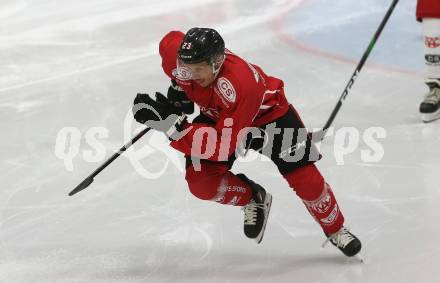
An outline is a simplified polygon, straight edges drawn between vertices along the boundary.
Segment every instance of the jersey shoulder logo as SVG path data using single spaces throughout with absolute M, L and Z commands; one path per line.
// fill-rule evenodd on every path
M 217 87 L 220 93 L 224 98 L 227 101 L 231 103 L 234 103 L 236 99 L 236 92 L 232 84 L 229 80 L 224 77 L 222 77 L 218 79 L 217 83 Z

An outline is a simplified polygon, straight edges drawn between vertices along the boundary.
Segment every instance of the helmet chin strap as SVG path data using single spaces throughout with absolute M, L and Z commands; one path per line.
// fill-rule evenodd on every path
M 214 78 L 217 78 L 218 75 L 224 62 L 226 55 L 223 54 L 222 57 L 221 62 L 217 62 L 217 63 L 215 62 L 212 63 L 212 71 L 214 75 Z M 217 69 L 216 66 L 218 64 L 218 65 Z

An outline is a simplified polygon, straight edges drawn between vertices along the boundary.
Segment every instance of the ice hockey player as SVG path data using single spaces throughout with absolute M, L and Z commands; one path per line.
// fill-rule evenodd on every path
M 322 228 L 328 240 L 337 247 L 347 256 L 354 256 L 361 250 L 361 242 L 344 225 L 344 218 L 330 187 L 313 163 L 321 157 L 308 134 L 300 135 L 306 130 L 294 107 L 286 100 L 282 80 L 268 75 L 259 67 L 249 63 L 225 48 L 224 40 L 216 30 L 208 28 L 192 28 L 185 34 L 179 31 L 172 31 L 165 35 L 161 41 L 159 47 L 163 70 L 172 81 L 166 97 L 158 92 L 154 99 L 147 94 L 138 94 L 134 101 L 133 112 L 136 120 L 156 130 L 164 132 L 171 141 L 171 146 L 186 156 L 186 179 L 190 192 L 198 198 L 226 205 L 242 206 L 244 213 L 244 232 L 247 237 L 261 243 L 272 202 L 272 196 L 263 187 L 242 174 L 233 174 L 230 170 L 235 159 L 237 148 L 253 149 L 269 157 L 290 186 L 302 200 L 308 210 Z M 194 103 L 200 107 L 200 114 L 189 123 L 184 115 L 194 112 Z
M 420 114 L 421 112 L 423 122 L 430 122 L 440 118 L 440 0 L 418 0 L 416 14 L 417 20 L 422 22 L 424 40 L 425 48 L 424 46 L 425 70 L 425 84 L 429 87 L 429 91 L 425 96 L 423 101 L 420 106 Z

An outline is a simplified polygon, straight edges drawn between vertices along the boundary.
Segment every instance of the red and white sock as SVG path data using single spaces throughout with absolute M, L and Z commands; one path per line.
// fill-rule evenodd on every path
M 326 182 L 315 165 L 311 164 L 294 171 L 284 176 L 290 185 L 301 199 L 310 213 L 323 229 L 325 233 L 332 234 L 338 231 L 343 225 L 344 221 L 344 217 L 338 205 L 330 186 Z

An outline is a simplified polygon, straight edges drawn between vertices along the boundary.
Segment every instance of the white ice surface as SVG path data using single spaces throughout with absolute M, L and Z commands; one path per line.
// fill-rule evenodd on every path
M 238 209 L 196 199 L 189 192 L 183 176 L 183 158 L 167 148 L 160 136 L 149 134 L 134 146 L 144 158 L 139 162 L 146 172 L 166 171 L 157 179 L 145 179 L 128 158 L 120 158 L 98 176 L 88 189 L 72 197 L 66 194 L 103 161 L 85 162 L 83 152 L 93 150 L 86 142 L 85 135 L 92 127 L 108 128 L 108 138 L 100 138 L 108 156 L 129 138 L 124 133 L 124 122 L 136 92 L 166 90 L 168 81 L 161 69 L 157 46 L 162 35 L 173 29 L 186 30 L 194 26 L 213 26 L 222 32 L 229 48 L 285 81 L 287 97 L 300 111 L 306 124 L 311 128 L 323 126 L 357 62 L 339 60 L 303 47 L 316 41 L 311 32 L 324 29 L 346 31 L 349 38 L 358 38 L 358 32 L 354 26 L 363 28 L 363 41 L 353 45 L 361 54 L 390 1 L 369 0 L 359 1 L 361 12 L 345 8 L 354 1 L 247 0 L 213 0 L 51 1 L 1 0 L 0 7 L 0 283 L 147 282 L 437 282 L 439 277 L 440 199 L 440 123 L 422 124 L 418 112 L 418 105 L 425 90 L 419 69 L 399 71 L 367 63 L 335 122 L 336 129 L 347 126 L 357 127 L 361 131 L 373 126 L 384 127 L 387 137 L 381 141 L 385 154 L 381 162 L 369 163 L 361 160 L 361 149 L 368 149 L 365 144 L 344 158 L 344 165 L 337 164 L 334 152 L 334 139 L 330 138 L 322 145 L 323 159 L 317 164 L 333 188 L 349 227 L 363 242 L 363 263 L 345 257 L 333 247 L 319 248 L 324 240 L 322 232 L 271 163 L 259 159 L 253 162 L 237 162 L 232 171 L 245 173 L 271 191 L 274 197 L 271 215 L 263 242 L 259 245 L 245 238 L 242 232 L 242 212 Z M 413 22 L 414 1 L 402 0 L 383 38 L 396 38 L 387 44 L 378 44 L 376 52 L 397 46 L 407 56 L 421 56 L 422 42 L 417 25 L 409 26 L 411 36 L 401 41 L 393 31 L 404 25 L 396 20 L 399 13 L 410 16 L 403 21 Z M 82 134 L 78 156 L 74 158 L 71 172 L 55 154 L 56 136 L 63 127 L 76 127 Z M 322 3 L 332 5 L 332 19 L 326 18 Z M 416 45 L 420 41 L 420 51 L 405 51 L 406 44 Z M 323 14 L 309 23 L 306 16 L 311 11 Z M 369 18 L 364 24 L 357 19 Z

